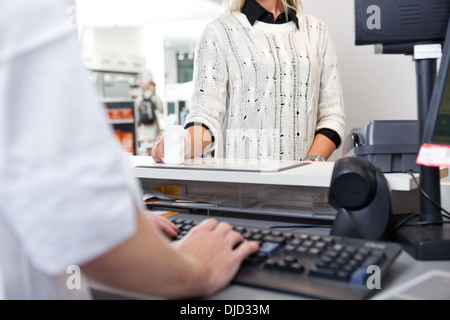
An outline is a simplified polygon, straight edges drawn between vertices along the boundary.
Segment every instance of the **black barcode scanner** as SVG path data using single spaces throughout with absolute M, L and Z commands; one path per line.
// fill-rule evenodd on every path
M 331 235 L 341 236 L 374 240 L 380 240 L 386 232 L 392 212 L 391 197 L 390 190 L 386 179 L 382 171 L 366 159 L 358 157 L 346 157 L 340 159 L 335 163 L 329 193 L 329 204 L 338 211 L 332 228 Z

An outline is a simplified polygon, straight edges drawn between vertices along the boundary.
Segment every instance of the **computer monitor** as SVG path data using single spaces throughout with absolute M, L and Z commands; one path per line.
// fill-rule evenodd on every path
M 380 53 L 413 55 L 416 66 L 418 97 L 418 116 L 420 145 L 428 139 L 442 139 L 442 133 L 447 131 L 435 125 L 432 129 L 428 120 L 435 114 L 434 123 L 443 119 L 438 110 L 443 99 L 448 93 L 444 93 L 445 81 L 448 74 L 448 61 L 450 42 L 450 28 L 449 24 L 450 6 L 450 1 L 434 0 L 355 0 L 355 45 L 377 44 L 383 47 Z M 442 212 L 440 205 L 440 173 L 439 168 L 434 167 L 420 166 L 420 213 L 416 222 L 411 215 L 409 222 L 395 230 L 393 239 L 402 244 L 404 249 L 418 260 L 450 260 L 450 230 L 449 225 L 443 223 Z M 436 44 L 441 54 L 440 45 L 444 42 L 444 56 L 442 60 L 439 75 L 435 87 L 434 85 L 437 72 L 437 65 Z M 421 57 L 416 54 L 416 49 L 423 49 L 423 45 L 433 48 L 434 52 Z
M 396 45 L 404 43 L 413 43 L 434 41 L 435 42 L 443 41 L 447 26 L 447 22 L 450 11 L 450 1 L 446 0 L 355 0 L 355 30 L 356 34 L 355 45 L 380 44 L 387 45 L 392 44 Z
M 436 79 L 433 92 L 432 99 L 430 103 L 429 111 L 424 131 L 423 142 L 429 144 L 446 146 L 450 147 L 450 23 L 448 29 L 449 34 L 443 50 L 443 55 L 441 60 L 439 73 Z

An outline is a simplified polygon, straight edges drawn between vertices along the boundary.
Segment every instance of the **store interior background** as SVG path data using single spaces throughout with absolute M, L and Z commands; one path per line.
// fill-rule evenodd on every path
M 87 55 L 110 56 L 120 56 L 143 61 L 144 65 L 137 80 L 153 79 L 157 85 L 157 93 L 162 99 L 165 105 L 165 123 L 176 123 L 182 121 L 178 113 L 185 104 L 188 111 L 192 84 L 192 61 L 196 44 L 206 24 L 223 12 L 222 0 L 173 0 L 169 1 L 153 0 L 76 0 L 79 38 L 83 53 Z M 347 118 L 347 135 L 354 128 L 360 128 L 368 125 L 371 120 L 417 120 L 416 74 L 414 62 L 410 56 L 398 55 L 375 55 L 373 46 L 354 46 L 354 0 L 303 0 L 303 8 L 306 13 L 321 19 L 328 25 L 336 47 L 340 63 Z M 329 160 L 334 161 L 342 156 L 342 146 Z M 450 208 L 449 197 L 442 197 L 444 208 Z M 137 94 L 135 88 L 130 91 L 133 96 Z M 443 183 L 450 184 L 450 179 L 446 178 Z

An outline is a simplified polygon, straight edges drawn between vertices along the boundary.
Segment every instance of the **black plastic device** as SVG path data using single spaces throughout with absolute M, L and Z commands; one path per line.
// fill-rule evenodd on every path
M 335 163 L 329 193 L 329 204 L 338 211 L 332 227 L 331 235 L 374 240 L 379 240 L 384 237 L 392 214 L 391 197 L 389 187 L 382 171 L 366 159 L 357 157 L 348 157 L 340 159 Z

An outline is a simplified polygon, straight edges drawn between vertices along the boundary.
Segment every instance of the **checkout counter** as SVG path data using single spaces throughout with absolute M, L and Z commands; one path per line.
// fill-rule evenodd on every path
M 144 193 L 163 187 L 169 187 L 180 188 L 181 196 L 185 196 L 186 201 L 162 201 L 154 203 L 154 208 L 167 206 L 174 209 L 187 209 L 192 213 L 197 210 L 203 210 L 229 212 L 236 214 L 249 214 L 296 219 L 310 219 L 326 221 L 333 221 L 336 213 L 335 209 L 328 204 L 328 193 L 334 166 L 334 162 L 264 162 L 258 161 L 228 162 L 209 159 L 195 161 L 186 165 L 172 166 L 160 164 L 155 164 L 150 157 L 130 157 L 135 177 L 140 180 Z M 390 173 L 385 175 L 392 191 L 393 213 L 397 214 L 415 212 L 419 210 L 419 192 L 411 176 L 404 173 Z M 443 171 L 444 177 L 447 171 Z
M 159 200 L 155 198 L 149 198 L 148 207 L 153 211 L 170 216 L 175 214 L 183 219 L 191 215 L 215 218 L 220 221 L 227 221 L 233 224 L 251 225 L 257 227 L 268 227 L 282 224 L 287 226 L 308 223 L 321 224 L 324 228 L 307 229 L 295 231 L 316 232 L 320 234 L 328 234 L 333 220 L 336 212 L 328 203 L 328 192 L 334 167 L 332 162 L 281 163 L 276 166 L 246 163 L 240 170 L 233 168 L 236 164 L 215 163 L 211 162 L 203 163 L 197 162 L 190 165 L 171 166 L 155 164 L 151 157 L 129 156 L 134 175 L 140 181 L 145 193 L 153 192 L 154 188 L 170 187 L 173 194 L 178 193 L 183 197 L 174 196 L 179 200 Z M 403 251 L 392 267 L 383 284 L 383 289 L 393 288 L 430 270 L 450 271 L 450 261 L 417 261 Z M 419 210 L 419 192 L 412 177 L 405 173 L 386 173 L 385 176 L 392 192 L 393 214 L 411 213 Z M 231 284 L 224 290 L 206 299 L 217 300 L 279 300 L 306 299 L 305 297 Z M 117 298 L 153 299 L 114 290 L 95 283 L 91 285 L 96 298 L 102 299 Z M 448 170 L 442 170 L 442 177 L 448 176 Z

